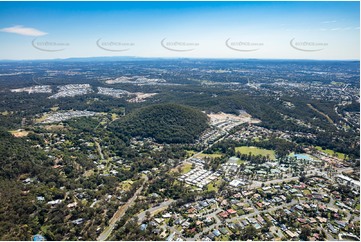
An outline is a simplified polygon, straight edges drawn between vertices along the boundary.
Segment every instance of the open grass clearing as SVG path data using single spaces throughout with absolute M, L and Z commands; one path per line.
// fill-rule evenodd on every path
M 206 158 L 204 157 L 213 158 L 219 158 L 223 156 L 223 155 L 222 153 L 206 154 L 202 153 L 198 155 L 195 157 L 200 158 Z
M 119 184 L 119 187 L 121 190 L 128 191 L 131 189 L 133 183 L 134 182 L 130 180 L 126 180 L 122 182 Z
M 51 111 L 55 111 L 54 112 L 59 110 L 59 107 L 57 106 L 52 106 L 54 107 L 50 108 Z
M 219 188 L 220 183 L 221 185 L 222 179 L 220 178 L 218 179 L 217 180 L 212 182 L 207 185 L 207 191 L 213 191 L 218 192 Z
M 188 163 L 186 163 L 182 165 L 181 169 L 181 173 L 184 174 L 189 172 L 192 168 L 192 164 Z
M 273 150 L 269 150 L 261 148 L 250 146 L 239 146 L 241 147 L 236 147 L 235 150 L 237 152 L 248 155 L 250 153 L 253 155 L 258 156 L 256 155 L 266 156 L 270 156 L 268 157 L 272 160 L 275 160 L 275 153 Z
M 112 122 L 113 121 L 119 118 L 119 116 L 117 114 L 113 113 L 111 115 Z
M 303 195 L 308 196 L 306 195 L 311 195 L 311 191 L 309 190 L 303 190 Z
M 170 170 L 170 173 L 174 173 L 179 171 L 179 167 L 181 169 L 180 173 L 183 174 L 187 173 L 188 172 L 192 169 L 192 164 L 190 163 L 182 163 L 182 164 Z
M 63 130 L 68 128 L 64 127 L 64 125 L 60 124 L 54 124 L 52 125 L 44 125 L 43 128 L 50 131 L 58 131 Z
M 35 121 L 35 123 L 40 123 L 46 120 L 49 116 L 50 115 L 46 113 L 44 114 L 39 118 L 36 118 Z
M 188 157 L 190 157 L 197 153 L 196 151 L 190 150 L 185 150 L 186 153 Z
M 336 152 L 330 149 L 323 149 L 322 147 L 318 146 L 315 147 L 315 148 L 320 151 L 329 155 L 337 157 L 341 159 L 345 159 L 346 157 L 346 155 L 344 153 Z

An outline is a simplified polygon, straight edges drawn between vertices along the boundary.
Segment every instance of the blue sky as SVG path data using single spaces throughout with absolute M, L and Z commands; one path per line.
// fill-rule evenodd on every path
M 0 2 L 0 59 L 45 59 L 78 57 L 111 56 L 168 57 L 223 58 L 261 58 L 284 59 L 359 59 L 360 51 L 360 23 L 359 2 L 129 2 Z

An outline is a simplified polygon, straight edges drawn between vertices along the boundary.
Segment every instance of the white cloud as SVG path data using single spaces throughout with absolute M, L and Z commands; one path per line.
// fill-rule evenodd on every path
M 21 26 L 15 26 L 11 27 L 0 29 L 1 32 L 13 33 L 21 35 L 30 36 L 43 36 L 48 34 L 46 33 L 41 31 L 33 28 L 29 28 Z

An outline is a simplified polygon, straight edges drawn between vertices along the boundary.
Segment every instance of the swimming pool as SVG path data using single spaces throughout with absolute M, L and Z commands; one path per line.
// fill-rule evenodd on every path
M 307 154 L 294 154 L 293 157 L 295 157 L 297 159 L 310 160 L 314 160 Z

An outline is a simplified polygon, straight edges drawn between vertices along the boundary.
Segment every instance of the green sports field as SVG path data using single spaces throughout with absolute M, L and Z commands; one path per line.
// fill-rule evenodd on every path
M 241 147 L 236 147 L 235 150 L 236 152 L 240 152 L 242 154 L 247 154 L 247 156 L 250 152 L 253 155 L 258 155 L 265 156 L 269 155 L 269 156 L 271 160 L 275 160 L 275 153 L 273 150 L 269 150 L 256 147 L 250 146 L 239 146 Z

